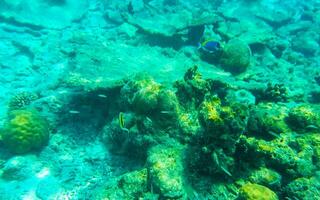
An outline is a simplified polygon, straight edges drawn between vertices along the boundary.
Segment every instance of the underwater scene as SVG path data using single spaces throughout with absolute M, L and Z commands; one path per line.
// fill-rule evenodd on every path
M 0 200 L 320 200 L 320 0 L 301 1 L 297 0 L 0 0 Z

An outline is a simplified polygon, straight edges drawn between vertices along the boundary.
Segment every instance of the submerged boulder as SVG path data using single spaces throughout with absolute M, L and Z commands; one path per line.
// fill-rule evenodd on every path
M 183 173 L 183 166 L 181 154 L 181 148 L 177 147 L 172 147 L 156 146 L 149 151 L 148 162 L 147 160 L 150 180 L 150 183 L 155 190 L 160 193 L 161 196 L 165 199 L 178 199 L 182 198 L 185 194 L 184 188 Z

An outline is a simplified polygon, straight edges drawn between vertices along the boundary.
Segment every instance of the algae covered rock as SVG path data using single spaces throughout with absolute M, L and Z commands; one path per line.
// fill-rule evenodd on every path
M 153 148 L 149 151 L 147 163 L 148 165 L 149 177 L 151 182 L 150 183 L 155 191 L 159 193 L 162 198 L 166 199 L 178 199 L 183 197 L 185 193 L 184 194 L 183 166 L 181 154 L 181 147 L 168 147 L 159 145 Z
M 281 175 L 277 172 L 271 169 L 265 168 L 266 167 L 262 167 L 252 172 L 249 178 L 250 181 L 254 183 L 266 186 L 270 188 L 276 188 L 280 187 L 281 183 Z
M 201 106 L 200 113 L 199 112 L 200 121 L 204 127 L 206 127 L 208 130 L 222 128 L 224 124 L 224 121 L 221 116 L 221 112 L 223 111 L 221 107 L 221 102 L 219 98 L 218 97 L 214 97 L 209 100 L 204 101 Z M 228 112 L 226 111 L 230 111 L 226 106 L 225 108 L 226 113 L 225 117 L 226 116 L 232 117 L 232 112 Z
M 184 76 L 183 80 L 176 81 L 174 86 L 177 88 L 177 96 L 181 104 L 185 106 L 186 107 L 197 106 L 202 102 L 205 95 L 209 91 L 208 82 L 204 79 L 203 79 L 201 74 L 198 70 L 198 66 L 192 66 L 194 67 L 188 69 Z
M 235 39 L 231 39 L 223 48 L 222 51 L 223 51 L 219 61 L 223 69 L 230 72 L 234 74 L 242 73 L 243 72 L 249 67 L 250 63 L 251 56 L 251 52 L 250 48 L 247 44 L 240 40 Z
M 274 169 L 282 173 L 280 174 L 287 179 L 291 179 L 303 176 L 311 176 L 314 172 L 315 168 L 314 164 L 315 158 L 312 147 L 308 145 L 301 144 L 297 143 L 296 135 L 288 133 L 280 137 L 270 141 L 259 139 L 252 137 L 241 136 L 239 142 L 239 146 L 241 146 L 241 149 L 246 149 L 240 153 L 242 158 L 253 165 L 265 166 L 269 168 Z
M 320 183 L 318 178 L 316 177 L 307 178 L 303 177 L 304 178 L 298 178 L 288 184 L 285 188 L 285 193 L 288 198 L 305 199 L 317 199 L 317 197 L 320 197 Z
M 10 112 L 7 120 L 2 131 L 2 141 L 9 150 L 14 153 L 26 153 L 32 150 L 39 149 L 47 143 L 49 139 L 49 127 L 47 121 L 34 110 L 15 110 Z
M 302 105 L 295 107 L 290 110 L 289 113 L 287 120 L 290 127 L 295 130 L 305 130 L 319 129 L 320 123 L 320 118 L 318 113 L 311 107 L 307 105 Z
M 156 83 L 151 77 L 145 74 L 140 74 L 136 76 L 125 85 L 124 86 L 121 90 L 121 96 L 123 99 L 123 101 L 131 106 L 133 111 L 140 113 L 145 113 L 143 114 L 149 113 L 153 111 L 157 108 L 158 104 L 158 99 L 160 91 L 160 84 Z
M 273 191 L 266 187 L 258 184 L 246 183 L 248 184 L 243 185 L 240 190 L 239 199 L 244 200 L 278 200 L 278 196 Z
M 201 129 L 201 127 L 198 118 L 197 112 L 193 111 L 195 112 L 180 112 L 178 118 L 178 126 L 181 131 L 182 134 L 181 135 L 183 139 L 183 141 L 190 141 L 191 138 L 198 133 Z
M 130 172 L 126 173 L 118 178 L 118 179 L 111 181 L 111 184 L 102 189 L 103 190 L 99 192 L 97 199 L 124 199 L 122 200 L 138 199 L 146 197 L 148 195 L 154 197 L 149 199 L 157 199 L 157 195 L 155 194 L 152 195 L 148 193 L 148 174 L 147 169 L 143 168 L 143 169 Z
M 289 130 L 289 129 L 286 123 L 287 111 L 286 107 L 271 103 L 267 104 L 260 103 L 254 108 L 250 111 L 250 114 L 248 122 L 248 133 L 251 134 L 255 135 L 261 138 L 269 139 L 271 138 L 278 137 L 280 134 L 285 132 Z
M 248 110 L 246 106 L 238 104 L 226 105 L 222 105 L 221 100 L 217 97 L 210 97 L 203 102 L 200 107 L 199 118 L 200 122 L 207 131 L 213 137 L 223 138 L 224 134 L 232 134 L 236 137 L 244 131 L 246 126 L 248 114 Z

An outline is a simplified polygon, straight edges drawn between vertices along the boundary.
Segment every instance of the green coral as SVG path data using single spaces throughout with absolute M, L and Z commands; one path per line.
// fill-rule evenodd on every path
M 266 187 L 258 184 L 247 183 L 241 187 L 239 195 L 239 199 L 244 200 L 278 200 L 278 196 L 273 191 Z
M 45 119 L 41 116 L 36 111 L 32 110 L 16 110 L 9 112 L 8 118 L 6 122 L 2 131 L 2 141 L 5 146 L 12 152 L 21 154 L 22 153 L 26 153 L 32 150 L 38 149 L 45 145 L 48 141 L 49 137 L 49 129 L 48 124 Z
M 250 65 L 251 53 L 250 47 L 245 43 L 243 41 L 236 39 L 232 39 L 234 40 L 231 40 L 224 46 L 222 52 L 223 50 L 220 60 L 221 67 L 228 71 L 232 73 L 237 74 L 245 71 L 248 67 Z
M 298 106 L 293 108 L 289 111 L 289 115 L 288 116 L 287 121 L 291 128 L 298 131 L 305 131 L 309 129 L 319 129 L 320 125 L 320 118 L 318 113 L 311 107 L 307 105 L 300 105 Z

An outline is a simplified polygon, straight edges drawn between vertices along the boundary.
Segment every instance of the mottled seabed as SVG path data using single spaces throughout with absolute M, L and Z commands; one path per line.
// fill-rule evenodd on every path
M 316 0 L 304 1 L 280 0 L 189 0 L 108 0 L 2 0 L 0 7 L 0 200 L 71 200 L 102 199 L 188 199 L 192 200 L 217 199 L 273 200 L 277 199 L 298 200 L 320 199 L 320 47 L 320 2 Z

